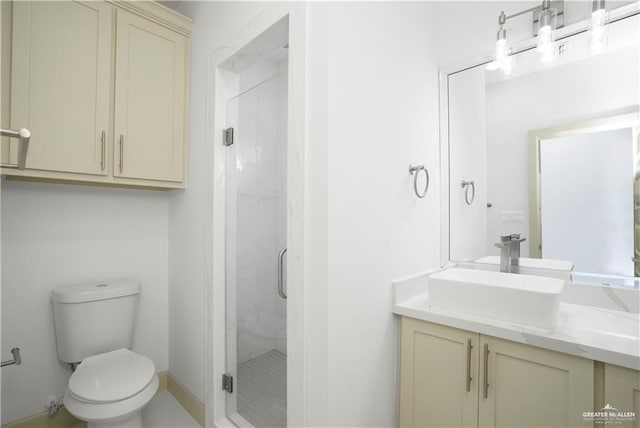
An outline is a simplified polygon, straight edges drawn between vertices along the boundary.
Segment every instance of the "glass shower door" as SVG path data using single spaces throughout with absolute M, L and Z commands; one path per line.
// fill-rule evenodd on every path
M 286 427 L 286 305 L 284 285 L 279 288 L 279 277 L 285 277 L 286 261 L 283 252 L 286 242 L 286 74 L 279 74 L 245 91 L 227 103 L 227 126 L 233 129 L 233 143 L 226 148 L 226 268 L 227 320 L 227 368 L 234 381 L 234 391 L 228 395 L 227 413 L 236 424 L 260 427 Z

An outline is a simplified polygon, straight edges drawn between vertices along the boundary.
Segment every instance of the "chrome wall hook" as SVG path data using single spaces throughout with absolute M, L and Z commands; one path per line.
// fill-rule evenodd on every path
M 428 170 L 423 166 L 425 165 L 420 165 L 414 166 L 410 164 L 409 169 L 410 174 L 414 176 L 414 192 L 418 198 L 424 198 L 428 191 L 429 185 L 429 175 Z M 426 179 L 425 189 L 421 192 L 418 190 L 418 176 L 420 171 L 424 171 Z

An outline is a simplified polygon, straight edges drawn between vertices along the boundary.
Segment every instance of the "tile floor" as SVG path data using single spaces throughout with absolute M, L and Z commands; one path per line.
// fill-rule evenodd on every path
M 200 426 L 175 399 L 169 392 L 165 391 L 155 394 L 155 396 L 143 410 L 142 414 L 143 424 L 144 428 L 200 428 Z M 69 428 L 82 428 L 86 427 L 86 423 L 78 423 Z
M 143 410 L 142 414 L 143 426 L 150 428 L 199 428 L 200 426 L 177 401 L 169 392 L 164 391 L 157 394 Z
M 238 365 L 237 398 L 237 407 L 239 414 L 257 428 L 286 427 L 286 356 L 279 351 L 273 350 Z

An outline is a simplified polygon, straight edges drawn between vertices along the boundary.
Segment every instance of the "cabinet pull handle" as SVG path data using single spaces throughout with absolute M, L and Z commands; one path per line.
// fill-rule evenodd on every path
M 471 342 L 472 342 L 471 338 L 467 339 L 467 351 L 466 372 L 466 392 L 470 392 L 472 378 L 471 375 L 471 351 L 473 347 Z
M 489 386 L 488 375 L 488 362 L 489 350 L 489 346 L 486 342 L 484 345 L 484 362 L 483 360 L 484 366 L 484 388 L 483 395 L 484 399 L 488 399 L 488 390 Z
M 104 171 L 105 169 L 105 146 L 106 132 L 102 130 L 101 137 L 101 170 Z
M 120 134 L 119 143 L 120 148 L 119 159 L 119 170 L 121 174 L 123 171 L 123 156 L 124 142 L 124 138 L 123 134 Z

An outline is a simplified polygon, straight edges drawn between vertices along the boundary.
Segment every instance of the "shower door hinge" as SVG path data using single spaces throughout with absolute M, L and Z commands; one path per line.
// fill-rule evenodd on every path
M 233 377 L 232 375 L 228 373 L 224 373 L 222 376 L 222 390 L 226 391 L 229 393 L 233 393 Z
M 233 144 L 234 142 L 234 127 L 230 127 L 223 130 L 223 142 L 224 146 L 229 146 Z

